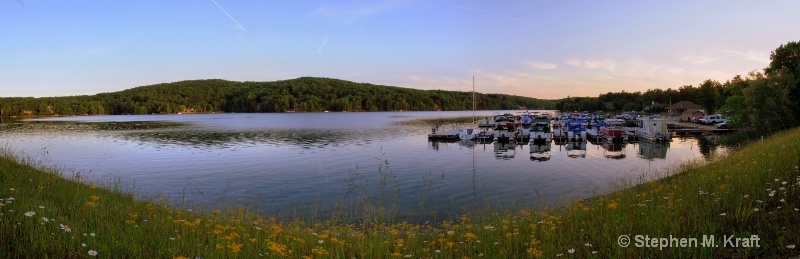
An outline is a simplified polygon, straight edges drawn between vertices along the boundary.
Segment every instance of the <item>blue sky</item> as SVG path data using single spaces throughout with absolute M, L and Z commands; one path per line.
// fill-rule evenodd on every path
M 117 91 L 143 85 L 186 80 L 217 78 L 236 81 L 273 81 L 308 76 L 337 78 L 351 81 L 413 88 L 471 91 L 473 75 L 477 92 L 509 94 L 550 99 L 572 96 L 596 96 L 601 93 L 623 91 L 633 92 L 656 88 L 677 88 L 683 85 L 697 85 L 706 79 L 724 81 L 768 66 L 770 52 L 782 44 L 800 39 L 800 2 L 796 1 L 377 1 L 236 1 L 232 0 L 158 1 L 53 1 L 3 0 L 0 7 L 0 96 L 56 96 L 92 94 Z

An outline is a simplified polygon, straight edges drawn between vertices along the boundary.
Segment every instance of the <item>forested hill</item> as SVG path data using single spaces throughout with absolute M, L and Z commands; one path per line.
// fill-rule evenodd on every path
M 350 82 L 343 80 L 324 78 L 303 77 L 298 79 L 269 82 L 238 82 L 215 79 L 209 80 L 194 80 L 137 87 L 119 92 L 105 93 L 89 96 L 78 96 L 35 98 L 27 97 L 0 98 L 0 112 L 2 116 L 19 116 L 30 115 L 45 116 L 56 115 L 139 114 L 192 112 L 203 113 L 220 111 L 225 112 L 275 112 L 298 111 L 391 111 L 472 110 L 472 92 L 445 91 L 439 90 L 424 90 Z M 554 101 L 499 94 L 479 94 L 476 101 L 478 110 L 498 109 L 543 108 L 554 108 Z

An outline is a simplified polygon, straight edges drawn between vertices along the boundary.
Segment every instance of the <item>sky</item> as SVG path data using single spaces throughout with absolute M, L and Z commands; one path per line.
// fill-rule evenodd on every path
M 36 97 L 86 95 L 118 91 L 144 85 L 199 79 L 222 79 L 236 81 L 276 81 L 306 76 L 336 78 L 350 81 L 422 89 L 472 91 L 473 81 L 476 92 L 508 94 L 546 99 L 596 95 L 609 92 L 632 92 L 697 85 L 708 79 L 722 82 L 768 66 L 770 53 L 782 44 L 800 40 L 800 1 L 624 1 L 537 1 L 407 0 L 385 1 L 355 0 L 332 1 L 180 0 L 171 1 L 43 0 L 0 0 L 0 97 Z

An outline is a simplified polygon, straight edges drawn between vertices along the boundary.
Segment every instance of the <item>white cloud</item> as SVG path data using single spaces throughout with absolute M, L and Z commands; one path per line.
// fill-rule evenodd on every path
M 617 65 L 615 61 L 611 60 L 600 60 L 594 59 L 584 60 L 580 60 L 573 58 L 564 61 L 570 66 L 591 69 L 602 69 L 611 71 L 615 69 Z
M 327 32 L 323 39 L 321 44 L 318 46 L 317 50 L 317 54 L 322 54 L 323 50 L 327 43 L 328 37 L 328 35 Z
M 539 70 L 548 70 L 557 69 L 557 64 L 544 62 L 529 62 L 527 65 L 532 68 Z
M 736 55 L 736 56 L 745 58 L 747 60 L 759 62 L 767 64 L 770 62 L 770 54 L 766 52 L 758 51 L 746 51 L 730 50 L 726 50 L 728 51 L 723 51 L 724 53 L 728 53 Z

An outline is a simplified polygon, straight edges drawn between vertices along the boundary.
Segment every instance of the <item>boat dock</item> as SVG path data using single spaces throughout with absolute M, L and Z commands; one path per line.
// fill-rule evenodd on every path
M 674 132 L 674 134 L 679 135 L 703 135 L 722 134 L 732 132 L 734 131 L 732 129 L 722 128 L 724 129 L 717 128 L 712 125 L 704 125 L 695 123 L 683 122 L 673 119 L 668 119 L 668 123 L 667 126 L 670 132 Z
M 431 134 L 428 134 L 428 139 L 431 140 L 457 140 L 461 139 L 459 137 L 460 129 L 448 129 L 450 130 L 445 130 L 439 131 L 433 130 Z

